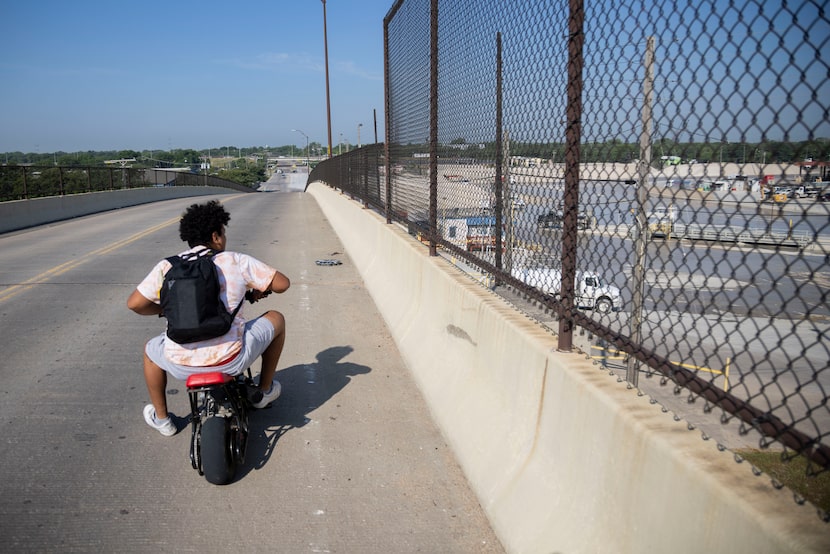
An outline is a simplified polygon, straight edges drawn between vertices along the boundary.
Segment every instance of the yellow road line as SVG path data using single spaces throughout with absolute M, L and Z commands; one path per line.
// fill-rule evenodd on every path
M 14 285 L 0 292 L 0 302 L 13 297 L 20 293 L 30 289 L 36 285 L 44 283 L 51 279 L 79 266 L 98 256 L 109 253 L 159 230 L 165 227 L 180 221 L 180 215 L 155 226 L 81 256 L 47 270 L 19 284 Z M 240 193 L 220 200 L 221 203 L 244 196 L 249 193 Z
M 163 228 L 178 222 L 181 218 L 178 216 L 147 229 L 126 238 L 83 255 L 49 269 L 19 284 L 11 286 L 0 293 L 0 302 L 13 297 L 20 293 L 30 289 L 36 285 L 44 283 L 55 277 L 60 275 L 85 263 L 98 256 L 109 253 L 147 236 Z

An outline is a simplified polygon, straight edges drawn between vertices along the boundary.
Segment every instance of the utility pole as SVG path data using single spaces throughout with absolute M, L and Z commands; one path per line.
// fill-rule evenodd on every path
M 640 141 L 640 161 L 638 171 L 638 180 L 635 229 L 635 263 L 632 273 L 632 286 L 633 294 L 630 324 L 630 335 L 632 343 L 641 344 L 641 334 L 643 307 L 646 243 L 648 230 L 646 218 L 647 188 L 652 154 L 651 145 L 653 122 L 653 99 L 654 51 L 655 39 L 651 35 L 647 40 L 647 44 L 644 62 L 645 73 L 643 87 L 642 127 Z M 629 355 L 625 379 L 634 386 L 638 384 L 639 361 Z
M 301 130 L 297 129 L 292 129 L 293 132 L 298 132 L 303 135 L 306 139 L 306 164 L 307 172 L 310 173 L 310 166 L 309 143 L 309 139 L 308 135 Z M 292 146 L 292 152 L 293 150 L 293 144 Z
M 326 88 L 327 126 L 328 124 L 328 158 L 332 158 L 332 140 L 331 119 L 330 96 L 329 73 L 327 37 L 326 18 L 326 0 L 321 0 L 323 7 L 324 40 L 325 66 Z

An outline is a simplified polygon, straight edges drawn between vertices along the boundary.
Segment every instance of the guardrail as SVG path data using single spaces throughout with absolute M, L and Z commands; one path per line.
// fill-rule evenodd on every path
M 698 240 L 717 242 L 728 242 L 748 244 L 763 246 L 805 248 L 814 242 L 815 237 L 804 231 L 796 231 L 784 233 L 771 231 L 764 229 L 743 228 L 726 226 L 687 224 L 676 224 L 674 230 L 674 236 L 679 239 Z
M 214 176 L 186 172 L 168 171 L 163 169 L 147 168 L 85 167 L 77 166 L 37 166 L 5 165 L 0 167 L 0 202 L 83 193 L 151 187 L 174 186 L 208 186 L 225 188 L 247 192 L 254 192 L 252 188 Z

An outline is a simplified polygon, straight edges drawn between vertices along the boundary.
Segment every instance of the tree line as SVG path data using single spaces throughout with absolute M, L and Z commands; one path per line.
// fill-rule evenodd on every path
M 244 158 L 256 156 L 263 157 L 267 154 L 274 155 L 283 155 L 291 150 L 291 145 L 267 150 L 261 147 L 250 147 L 242 148 L 226 146 L 201 151 L 193 149 L 149 150 L 122 150 L 65 152 L 61 151 L 46 153 L 24 153 L 19 151 L 3 153 L 0 158 L 7 165 L 48 165 L 85 167 L 103 165 L 106 160 L 135 159 L 132 167 L 149 168 L 156 168 L 194 166 L 199 167 L 206 157 L 217 158 L 223 157 Z
M 256 158 L 264 165 L 266 157 L 288 156 L 300 156 L 324 154 L 326 150 L 319 142 L 309 142 L 307 154 L 305 146 L 300 147 L 292 145 L 274 146 L 251 146 L 247 147 L 225 146 L 200 150 L 190 149 L 177 149 L 163 150 L 157 149 L 89 151 L 68 152 L 60 151 L 44 153 L 38 153 L 15 151 L 0 154 L 0 161 L 6 165 L 45 165 L 86 167 L 102 165 L 107 160 L 135 159 L 131 166 L 141 168 L 158 168 L 191 166 L 199 168 L 206 157 L 213 159 L 222 158 L 233 159 Z
M 215 163 L 209 173 L 248 186 L 265 180 L 266 157 L 317 155 L 326 153 L 326 149 L 318 141 L 308 144 L 308 149 L 290 145 L 267 147 L 258 146 L 246 147 L 223 146 L 204 150 L 186 149 L 158 150 L 126 150 L 38 153 L 9 152 L 0 155 L 0 160 L 5 160 L 5 165 L 21 165 L 79 167 L 101 166 L 108 160 L 135 159 L 130 165 L 135 168 L 162 168 L 190 166 L 195 172 L 200 172 L 205 158 L 229 160 L 220 167 Z M 790 163 L 811 158 L 815 161 L 830 161 L 830 138 L 821 138 L 805 141 L 721 142 L 679 142 L 666 138 L 660 138 L 652 143 L 652 164 L 659 168 L 663 157 L 676 156 L 684 162 L 756 164 Z M 640 158 L 639 144 L 613 139 L 605 142 L 587 142 L 580 145 L 580 158 L 583 163 L 604 162 L 630 163 Z M 495 156 L 495 142 L 469 144 L 461 137 L 437 147 L 439 156 L 445 160 L 457 159 L 491 163 Z M 565 162 L 566 144 L 554 142 L 542 143 L 511 140 L 504 145 L 510 155 L 550 160 L 554 163 Z M 428 144 L 390 145 L 394 156 L 407 157 L 428 152 Z M 337 144 L 331 153 L 336 156 L 339 152 Z
M 798 142 L 784 141 L 740 142 L 679 142 L 666 138 L 659 138 L 653 142 L 651 152 L 653 165 L 658 168 L 663 162 L 664 157 L 679 157 L 683 162 L 757 164 L 789 163 L 811 159 L 815 161 L 830 161 L 830 139 L 824 138 Z M 640 144 L 614 139 L 603 142 L 585 142 L 580 145 L 580 161 L 584 163 L 630 163 L 640 158 Z M 438 144 L 438 156 L 444 159 L 465 159 L 491 162 L 495 157 L 495 142 L 489 142 L 472 144 L 460 137 L 446 144 Z M 566 143 L 541 143 L 510 140 L 503 145 L 509 155 L 549 160 L 555 163 L 565 163 Z M 396 156 L 406 157 L 429 152 L 427 144 L 390 145 Z

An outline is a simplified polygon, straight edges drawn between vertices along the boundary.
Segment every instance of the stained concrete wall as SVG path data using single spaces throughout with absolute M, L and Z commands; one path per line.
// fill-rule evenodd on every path
M 240 191 L 216 187 L 180 186 L 178 187 L 153 187 L 88 193 L 4 202 L 0 203 L 0 233 L 91 214 L 145 203 L 176 198 L 195 196 L 237 193 Z
M 324 185 L 314 182 L 307 191 L 314 196 L 360 272 L 431 409 L 507 551 L 516 553 L 591 552 L 751 552 L 755 553 L 830 552 L 830 529 L 809 505 L 797 506 L 789 492 L 772 488 L 766 476 L 754 477 L 748 464 L 736 464 L 731 453 L 722 451 L 686 426 L 578 354 L 557 353 L 555 338 L 439 257 L 429 257 L 426 249 L 396 225 L 388 225 L 377 214 Z

